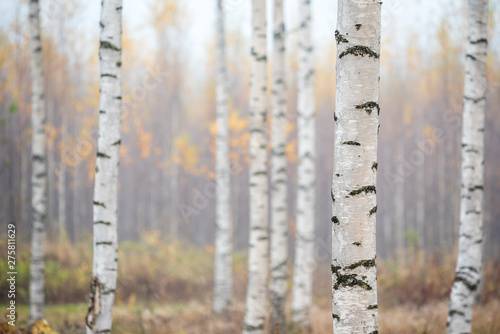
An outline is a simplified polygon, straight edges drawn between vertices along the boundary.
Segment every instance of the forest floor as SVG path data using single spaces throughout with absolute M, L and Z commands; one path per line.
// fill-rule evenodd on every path
M 115 309 L 114 320 L 114 333 L 125 334 L 143 334 L 147 333 L 162 334 L 232 334 L 241 333 L 244 313 L 244 303 L 239 303 L 232 306 L 226 315 L 212 315 L 209 302 L 204 303 L 195 301 L 185 304 L 178 304 L 166 306 L 157 305 L 139 306 L 118 305 Z M 446 303 L 438 302 L 418 307 L 407 305 L 389 308 L 380 308 L 379 319 L 379 332 L 386 334 L 421 334 L 444 333 L 448 308 Z M 84 334 L 83 320 L 87 306 L 82 304 L 48 306 L 46 310 L 46 318 L 50 325 L 61 334 Z M 472 333 L 483 334 L 500 334 L 500 300 L 492 300 L 488 304 L 480 305 L 475 308 Z M 332 333 L 332 321 L 330 308 L 314 306 L 311 313 L 312 329 L 312 334 Z M 28 308 L 22 306 L 19 310 L 20 325 L 25 324 L 28 316 Z M 288 334 L 299 334 L 301 330 L 291 329 Z
M 120 242 L 116 305 L 114 311 L 114 333 L 121 334 L 226 334 L 241 333 L 247 282 L 247 258 L 244 252 L 235 252 L 233 264 L 233 304 L 226 315 L 213 315 L 211 309 L 213 282 L 213 246 L 202 248 L 161 239 L 158 233 L 143 233 L 139 242 Z M 449 296 L 454 274 L 456 254 L 442 254 L 434 256 L 424 256 L 423 252 L 413 251 L 402 255 L 405 263 L 399 264 L 391 259 L 377 259 L 379 320 L 379 332 L 386 334 L 397 333 L 440 334 L 445 332 Z M 86 314 L 92 258 L 92 240 L 88 240 L 73 244 L 68 242 L 47 244 L 45 273 L 46 279 L 46 321 L 61 334 L 74 334 L 85 333 L 84 320 Z M 500 334 L 500 262 L 489 259 L 485 262 L 484 275 L 483 300 L 475 308 L 472 333 L 483 334 Z M 314 270 L 313 301 L 314 305 L 311 311 L 312 333 L 332 333 L 331 300 L 331 282 L 330 263 L 321 261 Z M 16 303 L 18 315 L 17 328 L 27 327 L 28 313 L 29 247 L 19 247 L 21 251 L 17 255 Z M 6 280 L 0 280 L 0 310 L 5 310 L 4 297 L 9 288 Z M 0 272 L 7 272 L 7 261 L 0 257 Z M 1 238 L 0 249 L 6 249 L 6 238 Z M 301 330 L 291 329 L 287 334 L 299 334 Z

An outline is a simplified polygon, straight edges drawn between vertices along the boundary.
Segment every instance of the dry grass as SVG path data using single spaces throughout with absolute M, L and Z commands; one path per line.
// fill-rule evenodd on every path
M 242 326 L 247 277 L 247 260 L 244 253 L 237 253 L 234 258 L 234 304 L 226 315 L 217 316 L 212 314 L 210 304 L 213 286 L 213 248 L 209 247 L 202 249 L 179 243 L 168 243 L 162 240 L 154 233 L 145 233 L 141 242 L 121 243 L 119 254 L 119 273 L 114 325 L 116 333 L 139 333 L 208 334 L 240 333 Z M 447 304 L 455 267 L 455 255 L 439 259 L 425 259 L 421 254 L 415 253 L 406 256 L 406 266 L 399 266 L 389 260 L 377 260 L 380 333 L 443 333 L 446 322 Z M 92 243 L 88 242 L 75 245 L 67 243 L 57 246 L 48 244 L 46 274 L 47 307 L 47 320 L 61 333 L 84 333 L 83 322 L 88 297 Z M 484 302 L 476 307 L 473 333 L 500 333 L 500 266 L 498 262 L 488 261 L 485 267 Z M 318 264 L 314 277 L 314 306 L 311 316 L 313 333 L 332 333 L 331 304 L 331 276 L 329 263 Z M 18 259 L 17 304 L 20 317 L 19 326 L 26 326 L 28 310 L 26 305 L 29 273 L 29 258 L 28 247 L 23 247 Z M 5 294 L 7 287 L 6 282 L 0 281 L 0 296 Z M 0 258 L 0 271 L 6 272 L 6 262 Z M 299 330 L 293 329 L 288 334 L 300 334 Z M 4 241 L 0 239 L 0 248 Z
M 245 306 L 241 303 L 234 304 L 225 315 L 213 315 L 210 309 L 210 302 L 206 302 L 193 302 L 183 305 L 177 305 L 138 307 L 116 306 L 114 316 L 114 332 L 122 334 L 143 334 L 147 333 L 164 334 L 230 334 L 241 333 Z M 436 334 L 445 332 L 446 319 L 448 310 L 446 303 L 433 303 L 419 307 L 408 305 L 404 306 L 380 309 L 379 318 L 379 332 L 386 334 Z M 62 334 L 76 334 L 85 333 L 81 316 L 85 313 L 85 305 L 74 305 L 65 311 L 59 306 L 52 306 L 47 308 L 47 319 L 52 326 Z M 476 306 L 473 322 L 472 334 L 500 334 L 500 300 L 492 300 L 488 304 Z M 332 333 L 332 326 L 331 309 L 314 306 L 311 313 L 312 329 L 311 334 L 319 334 Z M 20 313 L 22 320 L 28 317 L 27 308 L 21 308 Z M 300 330 L 291 330 L 288 334 L 300 334 Z

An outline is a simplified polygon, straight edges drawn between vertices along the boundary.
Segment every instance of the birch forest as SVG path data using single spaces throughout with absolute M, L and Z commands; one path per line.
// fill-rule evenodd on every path
M 500 0 L 419 1 L 327 0 L 1 0 L 0 5 L 0 329 L 0 334 L 425 334 L 500 334 L 500 112 Z

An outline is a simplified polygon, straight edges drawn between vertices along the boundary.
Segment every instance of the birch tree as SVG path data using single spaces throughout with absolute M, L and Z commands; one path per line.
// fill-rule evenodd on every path
M 311 38 L 311 0 L 300 0 L 299 8 L 300 14 L 298 56 L 298 119 L 297 123 L 298 151 L 299 160 L 297 170 L 297 201 L 296 222 L 297 230 L 295 260 L 293 283 L 292 316 L 292 321 L 305 327 L 309 327 L 309 312 L 312 300 L 312 275 L 314 267 L 313 249 L 314 245 L 315 221 L 315 184 L 316 180 L 315 123 L 314 82 L 313 55 L 313 48 Z
M 228 140 L 229 128 L 227 92 L 227 76 L 225 54 L 225 37 L 223 3 L 222 0 L 217 0 L 217 61 L 216 114 L 217 132 L 216 165 L 216 179 L 217 193 L 215 251 L 215 260 L 214 295 L 213 308 L 216 314 L 226 310 L 231 298 L 232 286 L 232 228 L 230 198 L 230 175 L 229 144 Z
M 271 160 L 271 227 L 270 282 L 270 302 L 271 306 L 270 319 L 270 334 L 275 333 L 275 324 L 278 323 L 279 333 L 286 334 L 285 306 L 287 290 L 287 262 L 288 254 L 287 250 L 288 234 L 287 207 L 287 162 L 285 153 L 286 143 L 286 94 L 285 71 L 285 27 L 283 17 L 283 0 L 274 0 L 273 45 L 273 62 L 272 97 Z
M 266 47 L 266 0 L 252 0 L 252 32 L 251 65 L 250 96 L 250 155 L 249 176 L 250 192 L 249 196 L 250 228 L 249 244 L 248 285 L 246 300 L 246 311 L 244 319 L 243 334 L 249 334 L 262 333 L 265 321 L 268 261 L 268 216 L 268 201 L 266 133 L 267 101 L 267 77 L 266 72 L 267 68 Z
M 333 326 L 335 334 L 354 333 L 377 333 L 378 327 L 376 264 L 376 244 L 375 235 L 377 204 L 376 194 L 378 118 L 380 109 L 378 104 L 379 94 L 381 11 L 381 2 L 367 1 L 339 0 L 338 13 L 338 25 L 335 33 L 337 44 L 336 105 L 334 114 L 335 130 L 334 174 L 331 198 L 333 203 L 332 232 L 332 252 Z
M 480 283 L 482 274 L 483 242 L 483 210 L 484 164 L 484 141 L 486 90 L 486 66 L 487 50 L 488 0 L 468 0 L 468 38 L 466 48 L 464 99 L 462 143 L 460 222 L 459 229 L 459 252 L 454 283 L 451 292 L 447 328 L 448 334 L 463 333 L 470 333 L 475 294 Z
M 93 214 L 94 255 L 93 266 L 93 276 L 91 281 L 90 304 L 86 319 L 87 333 L 110 333 L 112 326 L 112 310 L 114 302 L 117 274 L 117 197 L 118 175 L 121 119 L 122 92 L 121 85 L 121 31 L 122 0 L 103 0 L 101 4 L 100 37 L 100 46 L 99 50 L 100 68 L 99 132 L 97 149 L 95 181 L 94 185 Z
M 32 90 L 32 142 L 32 223 L 31 255 L 29 292 L 30 298 L 30 323 L 43 319 L 44 314 L 45 292 L 44 266 L 45 262 L 45 240 L 47 217 L 47 179 L 45 135 L 46 114 L 44 102 L 44 82 L 42 48 L 39 13 L 40 9 L 38 0 L 30 0 L 29 7 L 30 59 L 30 67 Z

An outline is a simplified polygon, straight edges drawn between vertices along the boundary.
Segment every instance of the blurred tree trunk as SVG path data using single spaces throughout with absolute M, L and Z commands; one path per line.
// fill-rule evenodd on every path
M 250 99 L 250 148 L 249 182 L 250 188 L 249 205 L 250 209 L 248 283 L 246 302 L 246 311 L 244 320 L 243 333 L 248 334 L 263 333 L 266 311 L 267 276 L 268 270 L 268 186 L 266 131 L 267 107 L 267 75 L 266 40 L 266 0 L 252 0 L 252 39 L 251 62 Z
M 283 0 L 274 0 L 273 55 L 272 102 L 271 154 L 271 236 L 270 259 L 270 302 L 271 306 L 270 319 L 270 334 L 274 333 L 276 322 L 280 333 L 286 334 L 286 327 L 285 306 L 287 290 L 288 227 L 287 212 L 287 164 L 285 151 L 286 145 L 286 130 L 287 116 L 285 65 L 285 27 L 283 17 Z
M 376 254 L 376 221 L 377 201 L 376 196 L 378 121 L 380 108 L 378 102 L 379 97 L 381 10 L 381 2 L 362 2 L 351 0 L 339 0 L 338 13 L 338 27 L 335 33 L 337 42 L 337 86 L 335 118 L 335 139 L 334 170 L 332 191 L 333 213 L 332 221 L 333 231 L 332 238 L 333 324 L 335 334 L 354 333 L 375 333 L 378 329 Z
M 65 239 L 67 235 L 66 232 L 66 167 L 61 161 L 61 165 L 59 171 L 59 176 L 58 199 L 58 236 L 60 242 Z
M 29 294 L 30 298 L 30 323 L 44 318 L 45 288 L 44 269 L 45 261 L 45 240 L 47 217 L 47 180 L 45 131 L 46 117 L 44 102 L 44 81 L 40 24 L 39 11 L 39 0 L 29 0 L 29 16 L 30 48 L 31 54 L 30 65 L 32 88 L 32 177 L 32 232 L 30 278 Z
M 217 313 L 225 311 L 231 299 L 232 291 L 232 259 L 233 233 L 230 202 L 231 192 L 231 179 L 229 153 L 229 127 L 227 87 L 227 75 L 225 49 L 225 38 L 224 19 L 223 0 L 217 0 L 217 46 L 216 111 L 217 136 L 216 159 L 216 220 L 215 243 L 215 266 L 213 310 Z
M 454 283 L 452 287 L 447 327 L 447 332 L 450 334 L 470 332 L 474 301 L 482 277 L 483 245 L 483 200 L 484 178 L 484 137 L 486 94 L 486 73 L 488 13 L 488 0 L 468 0 L 468 39 L 466 47 L 464 102 L 462 138 L 461 193 L 459 237 L 459 252 Z
M 315 233 L 316 175 L 316 163 L 315 140 L 316 136 L 315 125 L 315 110 L 313 52 L 311 36 L 311 0 L 300 0 L 299 9 L 300 16 L 298 50 L 298 89 L 297 112 L 298 163 L 297 172 L 297 196 L 296 225 L 297 229 L 293 283 L 292 308 L 292 321 L 307 329 L 310 324 L 309 315 L 312 299 L 312 277 L 314 266 L 313 250 Z
M 394 200 L 394 235 L 395 255 L 398 265 L 404 265 L 404 252 L 405 254 L 404 245 L 404 227 L 405 209 L 404 192 L 406 177 L 399 175 L 402 177 L 395 183 Z M 404 142 L 402 139 L 400 143 L 396 143 L 396 151 L 397 161 L 403 161 L 404 157 Z M 397 168 L 395 172 L 398 172 Z
M 117 199 L 119 155 L 119 150 L 121 142 L 121 109 L 122 103 L 121 74 L 121 66 L 122 0 L 103 0 L 101 4 L 100 39 L 99 57 L 100 61 L 100 89 L 99 116 L 99 131 L 97 151 L 93 206 L 93 221 L 94 249 L 93 274 L 91 282 L 90 305 L 86 319 L 87 333 L 107 333 L 111 331 L 112 323 L 112 310 L 114 302 L 117 274 Z

